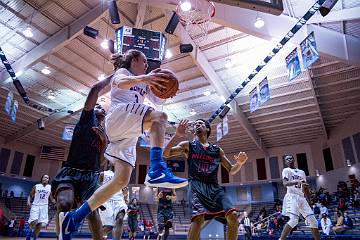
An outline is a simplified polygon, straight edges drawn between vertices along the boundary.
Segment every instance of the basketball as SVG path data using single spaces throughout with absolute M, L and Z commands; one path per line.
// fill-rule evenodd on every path
M 179 88 L 179 82 L 176 76 L 171 70 L 165 69 L 161 69 L 160 73 L 166 73 L 171 75 L 171 77 L 165 79 L 167 80 L 164 84 L 166 88 L 161 90 L 153 87 L 151 87 L 151 91 L 155 94 L 154 95 L 162 99 L 167 99 L 175 96 Z

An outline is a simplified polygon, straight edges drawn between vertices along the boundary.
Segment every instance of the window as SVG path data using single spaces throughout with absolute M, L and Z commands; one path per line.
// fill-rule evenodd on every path
M 327 171 L 329 171 L 334 170 L 332 157 L 331 154 L 330 148 L 325 148 L 327 149 L 323 149 L 323 157 L 325 165 L 326 172 Z
M 23 174 L 23 176 L 30 177 L 32 177 L 33 168 L 35 161 L 35 156 L 31 155 L 27 155 L 25 166 Z
M 257 167 L 258 180 L 266 180 L 267 178 L 265 162 L 265 158 L 260 158 L 262 159 L 256 159 Z
M 5 173 L 6 171 L 10 156 L 11 152 L 11 150 L 4 148 L 1 149 L 0 158 L 0 172 L 4 172 Z
M 274 179 L 280 178 L 279 166 L 278 161 L 278 157 L 276 156 L 272 157 L 270 157 L 269 160 L 269 164 L 270 168 L 271 178 Z
M 12 164 L 10 173 L 13 174 L 19 175 L 22 162 L 24 153 L 18 152 L 16 151 L 14 155 L 13 161 Z
M 349 137 L 344 139 L 343 138 L 342 143 L 345 158 L 345 162 L 346 164 L 346 160 L 351 160 L 349 161 L 353 164 L 355 163 L 355 159 L 353 150 L 351 140 L 351 138 Z
M 298 164 L 298 168 L 304 171 L 307 177 L 308 175 L 309 177 L 309 173 L 307 161 L 306 153 L 299 153 L 301 154 L 296 154 Z

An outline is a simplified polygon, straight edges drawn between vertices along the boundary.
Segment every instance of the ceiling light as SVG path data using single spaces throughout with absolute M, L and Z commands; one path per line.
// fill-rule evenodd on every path
M 211 91 L 208 89 L 206 89 L 203 94 L 204 96 L 208 96 L 211 95 Z
M 102 41 L 100 45 L 103 49 L 108 49 L 109 47 L 109 41 L 106 39 Z
M 319 177 L 320 175 L 320 174 L 319 170 L 316 170 L 316 176 Z
M 28 38 L 32 38 L 34 35 L 32 31 L 32 29 L 29 25 L 25 30 L 22 31 L 24 32 L 22 32 L 24 36 Z
M 43 74 L 48 75 L 52 72 L 50 70 L 46 65 L 41 71 Z
M 18 77 L 22 75 L 23 73 L 23 71 L 21 70 L 17 72 L 16 73 L 17 78 Z
M 351 162 L 348 158 L 346 161 L 347 162 L 347 166 L 350 167 L 352 166 Z
M 47 97 L 48 99 L 53 100 L 57 97 L 55 97 L 55 92 L 54 91 L 50 91 Z
M 167 59 L 171 59 L 169 58 L 173 57 L 173 54 L 172 53 L 168 48 L 165 53 L 165 58 Z
M 100 81 L 104 80 L 105 79 L 105 75 L 104 74 L 100 74 L 97 79 Z
M 229 57 L 225 59 L 225 67 L 228 68 L 228 69 L 233 67 L 234 65 L 234 63 L 231 58 L 230 59 Z
M 255 27 L 259 29 L 263 27 L 265 24 L 264 20 L 260 17 L 257 17 L 255 22 L 254 25 Z
M 192 114 L 192 116 L 197 114 L 197 112 L 193 109 L 191 109 L 190 114 L 191 116 Z
M 191 10 L 191 6 L 192 7 L 190 2 L 188 1 L 183 2 L 180 6 L 181 10 L 186 12 Z

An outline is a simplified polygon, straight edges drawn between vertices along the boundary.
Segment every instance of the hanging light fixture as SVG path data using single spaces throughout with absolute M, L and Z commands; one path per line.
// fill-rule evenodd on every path
M 204 96 L 208 96 L 211 95 L 211 91 L 208 89 L 206 89 L 203 94 Z
M 234 65 L 234 63 L 230 57 L 227 57 L 225 60 L 225 67 L 228 69 L 233 67 Z
M 100 81 L 104 80 L 105 79 L 105 75 L 104 74 L 100 74 L 97 79 Z
M 193 116 L 197 114 L 197 112 L 193 109 L 191 109 L 190 114 L 191 115 Z
M 103 49 L 108 49 L 109 47 L 109 41 L 106 39 L 102 41 L 100 45 Z
M 32 31 L 32 28 L 29 26 L 27 26 L 26 29 L 25 28 L 22 32 L 24 36 L 28 38 L 32 38 L 34 35 Z
M 41 71 L 43 74 L 48 75 L 52 72 L 51 71 L 46 65 Z
M 165 53 L 165 58 L 168 59 L 172 58 L 173 56 L 172 52 L 168 49 L 167 49 Z
M 48 95 L 47 98 L 51 100 L 54 100 L 56 98 L 55 93 L 53 90 L 50 90 Z
M 260 17 L 258 16 L 256 19 L 255 23 L 254 21 L 254 26 L 259 29 L 263 27 L 265 24 L 264 20 Z
M 184 12 L 190 11 L 192 6 L 190 2 L 188 1 L 183 1 L 185 2 L 181 3 L 180 7 L 182 11 L 186 11 Z

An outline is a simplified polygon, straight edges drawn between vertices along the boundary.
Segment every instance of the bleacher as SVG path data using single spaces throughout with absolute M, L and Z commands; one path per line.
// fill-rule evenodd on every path
M 190 217 L 191 215 L 188 207 L 178 204 L 174 204 L 174 211 L 173 228 L 170 233 L 172 235 L 186 235 L 190 226 Z M 349 208 L 347 211 L 349 215 L 353 220 L 354 224 L 354 229 L 346 231 L 346 234 L 338 235 L 332 234 L 325 239 L 352 239 L 360 239 L 360 209 Z M 271 214 L 275 212 L 273 202 L 261 202 L 263 203 L 238 205 L 236 207 L 239 212 L 247 211 L 250 217 L 254 222 L 260 211 L 264 206 L 268 214 Z M 23 217 L 27 220 L 29 216 L 29 211 L 26 204 L 27 198 L 7 198 L 7 204 L 12 212 L 9 213 L 19 217 Z M 140 217 L 142 219 L 152 220 L 156 229 L 157 223 L 157 204 L 140 203 L 141 208 Z M 311 231 L 309 227 L 305 225 L 304 220 L 301 220 L 296 231 L 294 231 L 290 237 L 292 239 L 312 239 Z M 50 208 L 49 215 L 49 224 L 45 230 L 43 230 L 40 236 L 55 237 L 55 223 L 54 218 L 56 209 Z M 259 231 L 256 236 L 253 236 L 253 239 L 277 239 L 280 235 L 280 231 L 275 231 L 271 237 L 266 231 Z M 80 229 L 78 236 L 90 236 L 90 233 L 87 220 L 85 220 Z M 334 218 L 335 216 L 336 204 L 334 201 L 328 208 L 329 212 L 329 216 L 334 226 L 336 222 Z M 0 206 L 5 207 L 5 200 L 0 198 Z M 243 239 L 243 232 L 239 232 L 239 239 Z M 124 230 L 127 230 L 127 220 L 124 223 Z M 139 233 L 139 237 L 143 234 Z

